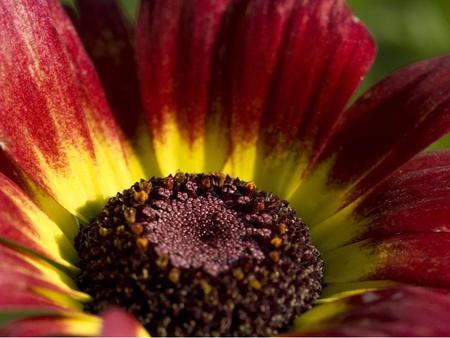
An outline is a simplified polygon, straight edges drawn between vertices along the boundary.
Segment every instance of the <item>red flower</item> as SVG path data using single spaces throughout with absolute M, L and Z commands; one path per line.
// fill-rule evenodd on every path
M 288 334 L 315 335 L 450 335 L 450 299 L 445 290 L 450 284 L 450 218 L 450 151 L 416 154 L 450 130 L 450 56 L 421 62 L 396 72 L 368 91 L 347 110 L 346 104 L 373 61 L 376 47 L 369 33 L 341 0 L 142 0 L 137 28 L 133 31 L 112 0 L 78 0 L 78 10 L 72 18 L 85 45 L 86 53 L 72 24 L 56 0 L 0 0 L 0 10 L 0 331 L 0 335 L 124 335 L 147 334 L 134 319 L 114 308 L 99 316 L 82 312 L 89 295 L 77 290 L 73 277 L 79 273 L 73 241 L 81 223 L 95 216 L 108 199 L 142 177 L 165 176 L 177 172 L 223 172 L 248 181 L 289 201 L 299 216 L 310 226 L 312 239 L 324 261 L 324 290 L 315 307 L 299 317 Z

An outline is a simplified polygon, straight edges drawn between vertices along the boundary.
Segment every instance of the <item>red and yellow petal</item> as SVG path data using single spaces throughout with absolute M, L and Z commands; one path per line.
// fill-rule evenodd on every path
M 15 320 L 23 320 L 39 316 L 68 316 L 74 313 L 80 313 L 83 309 L 82 303 L 90 299 L 88 295 L 76 290 L 74 283 L 69 277 L 56 267 L 43 259 L 29 253 L 6 246 L 0 243 L 0 259 L 2 263 L 0 270 L 0 288 L 2 292 L 0 299 L 0 333 L 9 332 L 4 330 Z
M 16 287 L 17 290 L 26 290 L 50 299 L 57 303 L 67 306 L 69 309 L 73 304 L 76 309 L 80 309 L 80 303 L 89 299 L 89 296 L 77 290 L 74 281 L 65 273 L 47 261 L 28 252 L 4 245 L 0 242 L 0 258 L 4 264 L 0 269 L 0 280 L 3 285 L 12 287 Z M 11 276 L 18 277 L 15 279 Z
M 312 235 L 316 244 L 323 252 L 346 244 L 369 238 L 380 238 L 394 234 L 403 233 L 444 232 L 450 231 L 450 192 L 448 188 L 450 184 L 450 151 L 442 151 L 434 153 L 425 153 L 413 159 L 367 194 L 325 221 L 315 226 L 312 230 Z
M 49 335 L 85 335 L 98 336 L 102 334 L 111 335 L 111 328 L 118 329 L 118 323 L 121 329 L 116 332 L 123 336 L 148 336 L 147 332 L 141 327 L 139 323 L 128 315 L 116 309 L 108 311 L 101 317 L 83 313 L 83 302 L 90 299 L 88 295 L 76 290 L 74 283 L 69 277 L 52 265 L 40 258 L 27 253 L 4 245 L 0 243 L 0 259 L 2 263 L 0 270 L 0 288 L 2 292 L 0 299 L 0 335 L 26 336 Z
M 143 100 L 153 137 L 155 153 L 163 175 L 179 170 L 191 172 L 202 172 L 205 167 L 205 125 L 209 104 L 212 60 L 216 39 L 226 7 L 227 1 L 207 1 L 203 0 L 185 1 L 142 1 L 137 28 L 137 55 Z M 216 170 L 221 168 L 221 163 L 213 157 L 207 160 Z M 219 158 L 223 152 L 220 144 L 215 143 L 215 152 Z
M 446 273 L 450 257 L 447 250 L 450 243 L 449 224 L 450 182 L 450 158 L 448 151 L 422 154 L 408 163 L 370 192 L 332 217 L 312 229 L 312 237 L 325 262 L 325 283 L 343 283 L 374 280 L 389 280 L 397 282 L 440 287 L 448 287 L 450 283 L 450 275 Z
M 267 189 L 287 198 L 294 192 L 301 182 L 303 174 L 322 148 L 327 143 L 331 132 L 354 91 L 372 64 L 375 54 L 375 44 L 370 34 L 361 22 L 354 17 L 344 1 L 336 0 L 292 1 L 293 7 L 290 11 L 284 29 L 280 31 L 282 35 L 282 41 L 278 52 L 276 66 L 271 76 L 263 110 L 259 132 L 258 153 L 255 171 L 255 181 Z
M 417 63 L 394 73 L 364 94 L 342 117 L 329 141 L 309 170 L 298 191 L 290 198 L 300 215 L 313 227 L 372 189 L 381 181 L 414 155 L 450 130 L 450 57 L 447 56 Z
M 36 0 L 21 1 L 5 0 L 0 5 L 0 38 L 3 42 L 0 51 L 0 138 L 3 149 L 23 172 L 25 177 L 46 191 L 68 210 L 87 218 L 111 195 L 132 183 L 141 173 L 140 168 L 132 168 L 127 161 L 122 144 L 122 138 L 108 107 L 96 74 L 74 31 L 57 0 L 40 1 Z
M 343 2 L 338 0 L 304 1 L 285 0 L 274 2 L 250 1 L 246 2 L 200 1 L 143 1 L 138 26 L 138 53 L 142 92 L 151 127 L 155 134 L 155 150 L 164 174 L 177 170 L 196 171 L 209 171 L 221 169 L 232 175 L 247 179 L 256 179 L 261 187 L 280 193 L 290 182 L 296 186 L 306 160 L 299 155 L 312 156 L 322 145 L 339 114 L 372 61 L 374 53 L 374 43 L 365 28 L 353 17 Z
M 441 290 L 409 287 L 401 287 L 369 292 L 353 296 L 340 298 L 338 300 L 317 306 L 297 319 L 291 331 L 285 334 L 291 336 L 446 336 L 450 335 L 450 296 Z
M 5 336 L 26 336 L 30 337 L 43 336 L 99 336 L 102 326 L 101 318 L 96 316 L 79 313 L 73 313 L 65 316 L 48 316 L 43 315 L 12 321 L 0 328 L 0 335 Z
M 102 322 L 95 316 L 83 314 L 83 302 L 90 299 L 88 295 L 76 290 L 74 283 L 70 277 L 49 262 L 31 253 L 0 243 L 0 259 L 2 263 L 0 267 L 0 288 L 2 292 L 0 299 L 0 335 L 40 335 L 75 334 L 82 335 L 86 334 L 99 335 Z
M 6 326 L 0 328 L 0 335 L 5 336 L 104 336 L 111 337 L 115 336 L 130 337 L 149 337 L 148 332 L 133 318 L 128 314 L 121 310 L 113 308 L 104 312 L 99 316 L 91 315 L 78 312 L 69 313 L 58 316 L 43 315 L 9 322 Z
M 0 242 L 5 242 L 14 245 L 18 245 L 22 247 L 35 252 L 70 270 L 76 270 L 74 263 L 76 259 L 76 252 L 71 242 L 77 230 L 76 223 L 57 225 L 42 211 L 38 207 L 20 188 L 2 174 L 0 172 Z
M 441 287 L 448 287 L 450 283 L 450 274 L 447 267 L 450 262 L 450 254 L 448 248 L 450 244 L 450 233 L 427 233 L 423 233 L 394 235 L 379 239 L 367 240 L 348 245 L 323 253 L 322 256 L 325 262 L 324 279 L 326 283 L 337 283 L 373 280 L 388 280 L 405 283 Z

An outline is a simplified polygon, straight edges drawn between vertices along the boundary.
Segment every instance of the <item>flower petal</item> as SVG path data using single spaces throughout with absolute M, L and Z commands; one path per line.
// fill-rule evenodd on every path
M 113 337 L 125 336 L 129 337 L 133 337 L 137 336 L 142 337 L 149 337 L 149 335 L 145 329 L 133 317 L 124 311 L 118 308 L 110 308 L 102 313 L 103 324 L 101 334 L 102 336 Z
M 88 52 L 96 68 L 112 110 L 120 121 L 119 125 L 130 136 L 135 134 L 138 127 L 138 116 L 144 113 L 139 94 L 139 86 L 136 62 L 134 57 L 135 51 L 132 43 L 133 33 L 131 26 L 122 13 L 116 1 L 106 0 L 77 0 L 77 14 L 75 22 L 76 27 L 84 46 Z
M 6 246 L 0 243 L 0 259 L 2 263 L 0 267 L 0 287 L 1 291 L 0 304 L 0 332 L 3 336 L 12 321 L 39 316 L 68 316 L 83 310 L 83 303 L 90 299 L 89 296 L 76 290 L 73 281 L 66 275 L 55 267 L 42 259 L 25 252 Z
M 0 257 L 3 264 L 0 268 L 0 282 L 3 286 L 20 291 L 26 290 L 26 292 L 34 293 L 61 305 L 70 305 L 66 307 L 80 308 L 80 302 L 88 300 L 89 296 L 77 290 L 73 281 L 68 275 L 42 259 L 25 252 L 0 244 Z M 7 293 L 2 294 L 3 300 Z
M 133 318 L 130 315 L 119 309 L 114 308 L 104 312 L 100 317 L 79 312 L 75 312 L 57 315 L 44 315 L 12 321 L 0 328 L 0 335 L 5 336 L 106 336 L 111 337 L 115 336 L 130 337 L 149 337 L 147 331 Z
M 133 148 L 137 151 L 139 161 L 144 166 L 146 177 L 159 174 L 144 116 L 141 97 L 133 42 L 134 34 L 133 28 L 124 15 L 116 1 L 106 0 L 77 0 L 77 14 L 74 19 L 76 27 L 86 49 L 94 64 L 99 76 L 109 103 L 120 127 L 132 144 Z M 135 160 L 132 155 L 130 160 Z
M 294 328 L 286 335 L 309 336 L 446 336 L 450 335 L 450 297 L 438 290 L 408 287 L 402 287 L 368 292 L 363 294 L 339 299 L 335 301 L 318 306 L 298 318 L 295 323 Z
M 41 255 L 66 268 L 72 270 L 76 269 L 73 264 L 76 259 L 76 252 L 71 242 L 77 230 L 76 224 L 65 224 L 66 227 L 61 228 L 47 217 L 29 198 L 23 191 L 1 173 L 0 174 L 0 242 L 5 241 L 11 244 L 17 244 L 24 248 L 32 250 Z
M 368 91 L 343 115 L 334 133 L 318 158 L 311 166 L 305 179 L 291 199 L 302 217 L 313 227 L 360 196 L 368 192 L 382 180 L 418 152 L 450 130 L 450 55 L 418 63 L 398 71 Z
M 204 141 L 205 117 L 208 111 L 210 74 L 213 49 L 227 1 L 222 0 L 214 1 L 203 0 L 185 1 L 168 1 L 164 0 L 148 1 L 143 0 L 138 20 L 137 41 L 138 63 L 143 99 L 154 141 L 155 152 L 163 175 L 180 170 L 191 172 L 204 172 Z M 220 163 L 215 164 L 213 159 L 207 160 L 219 170 Z M 214 144 L 216 153 L 221 154 L 220 145 Z
M 445 166 L 450 166 L 450 150 L 439 150 L 435 151 L 428 152 L 428 151 L 420 153 L 404 164 L 400 169 L 401 172 L 433 168 Z
M 417 233 L 392 235 L 381 239 L 367 240 L 344 246 L 321 254 L 325 262 L 324 279 L 326 283 L 336 283 L 371 280 L 388 280 L 412 284 L 440 287 L 450 287 L 450 272 L 447 267 L 450 263 L 450 253 L 448 249 L 450 244 L 450 233 Z
M 104 199 L 132 183 L 139 168 L 129 169 L 121 143 L 122 139 L 106 103 L 105 98 L 94 70 L 75 34 L 74 30 L 57 1 L 30 0 L 22 1 L 4 0 L 0 5 L 0 38 L 2 42 L 0 52 L 0 139 L 4 150 L 24 172 L 26 177 L 36 183 L 70 211 L 77 212 L 86 219 L 103 204 Z
M 138 50 L 142 89 L 152 128 L 155 132 L 156 151 L 160 163 L 170 163 L 163 170 L 164 174 L 178 169 L 192 171 L 211 171 L 223 168 L 229 174 L 246 179 L 255 179 L 265 188 L 278 192 L 285 186 L 283 180 L 289 171 L 299 172 L 304 166 L 296 155 L 307 148 L 302 145 L 307 142 L 310 148 L 320 147 L 330 128 L 374 58 L 374 43 L 364 27 L 353 17 L 342 0 L 301 1 L 287 0 L 272 2 L 257 1 L 233 2 L 200 1 L 144 1 L 141 11 L 138 34 Z M 321 124 L 323 129 L 309 128 Z
M 0 335 L 5 336 L 60 336 L 98 336 L 101 328 L 102 322 L 100 318 L 96 316 L 79 313 L 73 313 L 66 316 L 42 316 L 16 320 L 9 323 L 5 326 L 0 328 Z
M 255 172 L 255 181 L 267 189 L 285 197 L 293 193 L 300 183 L 303 172 L 323 147 L 349 99 L 371 65 L 375 55 L 375 44 L 370 34 L 361 22 L 354 17 L 344 1 L 335 0 L 293 1 L 294 5 L 283 30 L 281 44 L 278 51 L 276 67 L 271 75 L 259 131 L 258 154 Z M 246 85 L 252 86 L 251 79 L 259 70 L 251 65 L 245 74 L 249 76 Z M 252 54 L 253 44 L 248 44 L 252 63 L 264 51 L 258 49 Z M 234 61 L 239 64 L 237 57 Z
M 350 243 L 369 238 L 380 238 L 394 234 L 403 233 L 432 232 L 446 232 L 450 231 L 450 182 L 450 151 L 442 151 L 434 153 L 426 153 L 415 158 L 402 167 L 394 174 L 376 187 L 372 191 L 312 229 L 312 234 L 315 243 L 322 252 Z

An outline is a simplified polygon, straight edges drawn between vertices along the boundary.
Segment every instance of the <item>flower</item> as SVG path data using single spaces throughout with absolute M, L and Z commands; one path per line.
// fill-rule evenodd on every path
M 74 27 L 56 0 L 1 0 L 0 5 L 0 187 L 0 335 L 147 335 L 138 322 L 116 307 L 97 315 L 83 312 L 83 305 L 91 297 L 77 288 L 73 278 L 79 273 L 73 241 L 81 224 L 95 216 L 110 197 L 144 177 L 165 176 L 178 172 L 222 172 L 255 183 L 259 187 L 287 199 L 311 230 L 312 239 L 324 262 L 324 288 L 316 306 L 296 319 L 288 334 L 311 335 L 449 335 L 450 302 L 445 289 L 450 284 L 449 249 L 450 151 L 417 154 L 450 129 L 450 57 L 433 58 L 398 71 L 368 91 L 348 109 L 344 107 L 373 61 L 376 47 L 370 35 L 341 0 L 214 1 L 208 0 L 143 0 L 136 29 L 136 63 L 130 29 L 112 0 L 78 0 L 78 12 L 71 15 L 91 59 L 83 48 Z

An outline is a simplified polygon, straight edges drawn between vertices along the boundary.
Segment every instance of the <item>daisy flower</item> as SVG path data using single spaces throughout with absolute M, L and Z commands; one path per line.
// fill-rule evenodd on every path
M 419 153 L 450 130 L 450 56 L 420 62 L 393 73 L 349 105 L 350 98 L 373 62 L 376 46 L 370 34 L 342 0 L 142 0 L 136 27 L 130 26 L 113 0 L 77 0 L 75 8 L 63 9 L 57 0 L 0 0 L 0 335 L 149 335 L 395 335 L 450 335 L 449 260 L 450 151 Z

